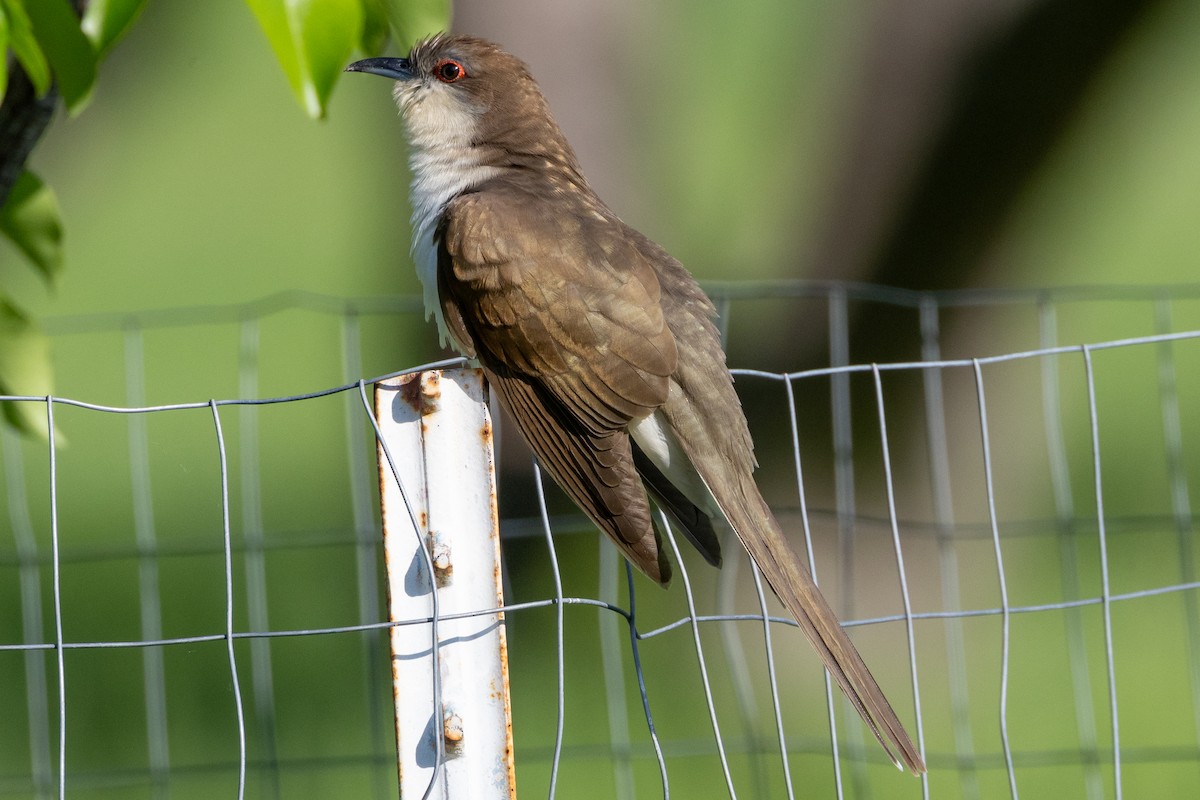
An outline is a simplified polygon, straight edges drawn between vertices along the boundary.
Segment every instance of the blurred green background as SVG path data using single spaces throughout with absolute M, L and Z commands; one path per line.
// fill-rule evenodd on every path
M 686 2 L 456 2 L 455 29 L 495 38 L 530 62 L 597 189 L 623 218 L 665 245 L 704 281 L 839 280 L 935 290 L 1111 285 L 1110 292 L 958 305 L 940 314 L 942 357 L 965 358 L 1200 327 L 1194 275 L 1200 235 L 1200 5 L 1190 2 Z M 436 335 L 403 298 L 419 292 L 408 258 L 407 151 L 385 81 L 355 75 L 338 84 L 326 121 L 305 118 L 244 2 L 153 3 L 103 65 L 93 103 L 77 117 L 58 116 L 30 164 L 58 193 L 67 234 L 65 274 L 49 293 L 0 242 L 3 280 L 53 335 L 56 395 L 115 406 L 293 395 L 438 359 Z M 55 420 L 70 444 L 57 455 L 64 633 L 67 642 L 140 639 L 137 457 L 129 455 L 134 426 L 144 425 L 165 637 L 219 633 L 225 628 L 219 478 L 211 413 L 205 408 L 132 418 L 58 406 Z M 372 537 L 370 452 L 355 396 L 337 395 L 308 402 L 221 411 L 229 449 L 237 629 L 253 628 L 243 581 L 261 551 L 273 631 L 358 623 L 363 537 Z M 1101 594 L 1096 503 L 1083 357 L 1073 354 L 983 368 L 1009 604 L 1030 605 Z M 1094 354 L 1111 592 L 1126 592 L 1190 581 L 1190 488 L 1197 470 L 1200 347 L 1189 341 Z M 140 650 L 67 651 L 69 797 L 234 797 L 238 741 L 224 644 L 164 646 L 170 784 L 151 773 Z M 360 676 L 386 672 L 378 634 L 272 639 L 270 691 L 253 681 L 250 642 L 236 645 L 248 713 L 249 797 L 393 797 L 388 691 Z M 1114 797 L 1103 611 L 1098 605 L 1012 617 L 1007 727 L 1024 796 Z M 884 373 L 882 382 L 907 573 L 916 612 L 1001 605 L 988 519 L 974 376 L 962 367 L 943 372 L 955 543 L 939 550 L 921 372 Z M 1200 789 L 1194 590 L 1115 604 L 1112 619 L 1125 796 L 1188 797 Z M 843 545 L 828 377 L 794 382 L 820 575 L 853 619 L 901 613 L 871 375 L 849 379 L 855 513 L 853 560 Z M 983 615 L 961 623 L 969 715 L 955 733 L 948 625 L 925 619 L 915 629 L 932 797 L 1008 796 L 1000 739 L 1001 618 Z M 768 288 L 729 305 L 730 365 L 785 371 L 922 357 L 918 311 L 850 295 L 846 352 L 839 355 L 826 295 L 797 296 Z M 643 643 L 645 675 L 675 797 L 723 796 L 723 784 L 686 627 Z M 566 746 L 558 797 L 619 797 L 600 678 L 600 611 L 566 608 Z M 6 435 L 0 571 L 0 644 L 22 643 L 21 502 L 27 503 L 45 626 L 35 640 L 52 641 L 46 444 Z M 518 787 L 523 797 L 547 793 L 555 724 L 553 608 L 509 615 Z M 720 628 L 703 628 L 716 699 L 740 796 L 783 796 L 758 624 L 738 623 L 758 691 L 747 717 L 736 704 Z M 789 628 L 774 628 L 796 794 L 833 797 L 824 694 L 815 659 Z M 53 796 L 36 740 L 26 655 L 0 650 L 0 797 Z M 522 520 L 533 511 L 527 455 L 501 427 L 508 600 L 518 602 L 554 596 L 546 547 Z M 763 464 L 761 482 L 793 530 L 799 528 L 786 395 L 777 381 L 739 379 Z M 891 770 L 839 704 L 846 797 L 919 797 L 921 783 Z M 857 627 L 854 636 L 905 720 L 913 720 L 903 625 Z M 595 597 L 603 543 L 589 531 L 558 540 L 567 596 Z M 625 643 L 623 652 L 637 796 L 661 795 Z M 647 631 L 687 613 L 681 585 L 663 593 L 638 579 L 639 628 Z M 1173 368 L 1181 410 L 1178 460 L 1163 436 L 1162 365 Z M 718 574 L 688 557 L 701 612 L 712 612 Z M 57 741 L 54 654 L 45 652 L 51 750 Z M 1062 419 L 1067 484 L 1054 474 L 1053 421 Z M 742 564 L 738 610 L 758 608 Z M 957 565 L 960 594 L 946 594 L 946 563 Z M 1048 384 L 1061 392 L 1059 409 L 1044 407 Z M 1086 670 L 1068 655 L 1077 634 Z

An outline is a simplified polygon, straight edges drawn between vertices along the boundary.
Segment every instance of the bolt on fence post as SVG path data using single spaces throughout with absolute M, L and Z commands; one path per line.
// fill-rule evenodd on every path
M 375 384 L 375 413 L 403 489 L 403 496 L 382 445 L 378 447 L 384 548 L 390 621 L 398 623 L 390 631 L 400 797 L 485 800 L 516 797 L 505 631 L 502 612 L 479 613 L 502 606 L 499 536 L 491 423 L 482 373 L 477 369 L 458 369 L 407 375 Z M 435 692 L 435 668 L 440 692 Z M 441 708 L 433 707 L 440 693 Z

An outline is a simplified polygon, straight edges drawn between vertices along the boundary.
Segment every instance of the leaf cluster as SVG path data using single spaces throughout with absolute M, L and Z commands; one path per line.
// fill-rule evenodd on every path
M 323 118 L 334 85 L 353 53 L 375 54 L 382 50 L 389 36 L 404 50 L 421 37 L 447 28 L 450 13 L 449 0 L 246 0 L 264 32 L 300 104 L 312 118 Z
M 449 0 L 245 0 L 264 33 L 301 107 L 312 118 L 323 118 L 337 78 L 355 52 L 371 55 L 381 51 L 390 37 L 403 49 L 421 36 L 445 29 L 449 21 Z M 21 69 L 40 99 L 57 90 L 71 116 L 84 110 L 92 97 L 99 63 L 137 20 L 147 0 L 0 0 L 0 96 L 9 108 L 10 70 Z M 52 189 L 27 169 L 16 169 L 15 181 L 0 179 L 0 230 L 45 284 L 53 286 L 63 264 L 63 231 L 58 204 Z M 15 302 L 0 281 L 0 395 L 45 396 L 52 392 L 49 344 L 37 325 Z M 10 423 L 23 430 L 46 434 L 46 423 L 39 404 L 0 402 L 0 409 Z M 6 162 L 12 154 L 0 153 Z

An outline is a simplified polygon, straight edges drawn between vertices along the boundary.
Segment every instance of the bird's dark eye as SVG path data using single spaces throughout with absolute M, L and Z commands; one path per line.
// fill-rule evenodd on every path
M 467 76 L 466 70 L 460 63 L 453 60 L 447 59 L 441 61 L 436 64 L 433 71 L 436 78 L 441 81 L 447 83 L 453 83 Z

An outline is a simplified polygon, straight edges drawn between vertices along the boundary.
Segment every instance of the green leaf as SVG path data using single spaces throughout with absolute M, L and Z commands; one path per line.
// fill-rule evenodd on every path
M 21 65 L 33 84 L 39 96 L 44 96 L 51 86 L 50 69 L 45 56 L 34 35 L 31 21 L 20 0 L 0 0 L 0 8 L 7 16 L 9 31 L 9 44 L 17 60 Z
M 389 25 L 387 17 L 379 0 L 360 0 L 364 21 L 362 34 L 357 49 L 365 55 L 374 55 L 382 51 L 389 32 Z
M 314 118 L 322 117 L 333 86 L 361 39 L 364 22 L 361 0 L 246 0 L 265 33 L 302 107 Z
M 451 7 L 450 0 L 375 0 L 382 6 L 391 26 L 394 41 L 399 49 L 406 52 L 418 39 L 450 29 Z
M 52 378 L 49 340 L 32 321 L 4 299 L 0 298 L 0 394 L 34 396 L 52 395 Z M 0 410 L 10 423 L 20 430 L 46 438 L 49 430 L 46 415 L 46 407 L 43 403 L 10 401 L 0 403 Z M 56 442 L 64 443 L 56 429 Z
M 96 56 L 91 43 L 82 31 L 80 18 L 76 15 L 68 0 L 26 0 L 25 7 L 31 21 L 34 35 L 49 62 L 61 93 L 71 114 L 77 113 L 86 105 L 95 81 Z
M 82 30 L 92 43 L 98 57 L 103 57 L 111 47 L 126 31 L 141 12 L 147 0 L 89 0 L 82 22 Z
M 0 99 L 3 98 L 7 88 L 8 74 L 7 63 L 8 65 L 7 53 L 9 37 L 9 27 L 7 17 L 3 6 L 0 6 Z
M 60 271 L 62 263 L 62 244 L 63 234 L 58 205 L 54 192 L 32 173 L 26 170 L 17 179 L 0 213 L 0 232 L 7 236 L 25 255 L 48 282 L 52 282 Z

